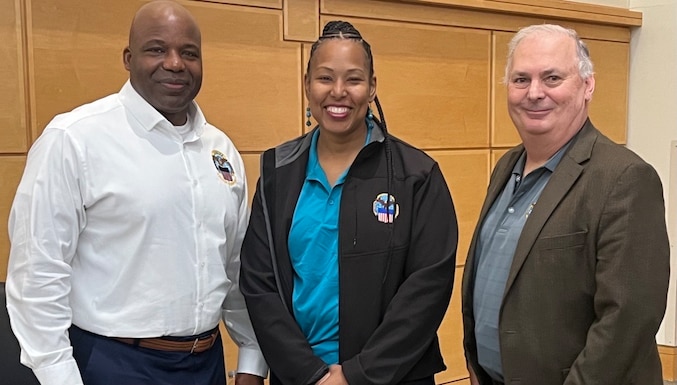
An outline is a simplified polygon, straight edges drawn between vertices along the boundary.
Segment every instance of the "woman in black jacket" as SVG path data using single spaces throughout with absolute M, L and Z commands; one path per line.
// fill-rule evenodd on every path
M 322 35 L 312 47 L 304 84 L 309 106 L 307 116 L 313 116 L 319 124 L 309 133 L 265 152 L 261 159 L 261 173 L 254 199 L 251 218 L 241 254 L 241 287 L 260 346 L 271 369 L 271 385 L 340 384 L 434 384 L 434 374 L 445 369 L 436 333 L 446 311 L 452 291 L 457 243 L 457 225 L 455 211 L 447 185 L 437 163 L 423 152 L 388 134 L 376 93 L 376 80 L 370 46 L 348 22 L 334 21 L 326 25 Z M 381 120 L 374 118 L 369 105 L 375 101 Z

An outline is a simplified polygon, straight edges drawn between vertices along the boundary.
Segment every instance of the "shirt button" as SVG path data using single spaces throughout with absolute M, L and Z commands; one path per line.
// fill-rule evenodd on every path
M 508 208 L 508 212 L 511 214 L 512 214 L 516 211 L 515 210 L 513 207 L 509 207 L 511 208 Z
M 334 204 L 334 200 L 329 200 L 329 204 L 332 205 Z

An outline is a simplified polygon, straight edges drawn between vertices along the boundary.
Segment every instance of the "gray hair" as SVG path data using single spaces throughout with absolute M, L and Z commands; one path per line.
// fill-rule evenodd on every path
M 508 85 L 509 79 L 509 73 L 511 70 L 514 52 L 519 43 L 526 37 L 536 33 L 557 34 L 563 34 L 573 39 L 576 44 L 576 50 L 579 63 L 578 62 L 579 75 L 582 79 L 586 79 L 590 77 L 594 74 L 593 70 L 593 66 L 587 46 L 580 38 L 575 30 L 565 28 L 561 26 L 553 24 L 536 24 L 520 29 L 511 40 L 508 46 L 508 52 L 503 82 Z

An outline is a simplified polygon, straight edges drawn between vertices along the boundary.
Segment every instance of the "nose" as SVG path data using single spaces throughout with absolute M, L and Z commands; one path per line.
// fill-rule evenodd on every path
M 331 92 L 332 96 L 338 98 L 343 97 L 346 93 L 346 89 L 343 80 L 339 79 L 337 79 L 333 84 L 333 86 Z
M 185 65 L 182 58 L 180 53 L 174 50 L 168 50 L 163 62 L 163 68 L 169 71 L 175 72 L 179 72 L 185 69 Z
M 536 100 L 541 99 L 544 97 L 543 86 L 542 82 L 540 80 L 536 79 L 530 82 L 528 90 L 528 94 L 527 97 L 531 100 Z

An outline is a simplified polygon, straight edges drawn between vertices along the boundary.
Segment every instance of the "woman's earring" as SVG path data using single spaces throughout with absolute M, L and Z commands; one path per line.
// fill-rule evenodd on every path
M 368 129 L 372 129 L 374 125 L 374 118 L 373 113 L 370 107 L 368 107 L 368 109 L 366 117 L 366 122 Z
M 310 127 L 312 123 L 311 123 L 310 119 L 311 115 L 311 111 L 309 106 L 308 108 L 307 106 L 305 115 L 306 117 L 306 123 L 305 123 L 307 127 Z

